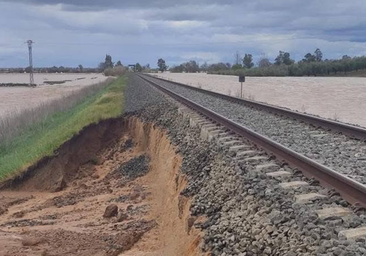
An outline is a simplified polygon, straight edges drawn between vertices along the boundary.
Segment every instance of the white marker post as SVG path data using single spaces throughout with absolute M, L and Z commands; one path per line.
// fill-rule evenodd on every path
M 245 82 L 245 76 L 239 76 L 239 81 L 241 84 L 241 95 L 240 93 L 242 99 L 243 97 L 243 82 Z

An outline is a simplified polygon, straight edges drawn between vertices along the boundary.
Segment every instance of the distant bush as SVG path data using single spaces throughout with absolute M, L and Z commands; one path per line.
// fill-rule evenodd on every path
M 213 71 L 209 72 L 210 74 L 229 75 L 234 75 L 238 76 L 242 75 L 249 76 L 288 76 L 289 74 L 288 70 L 288 66 L 282 65 L 278 66 L 276 65 L 272 65 L 272 66 L 260 68 L 258 67 L 248 69 L 244 68 L 233 70 L 225 70 Z
M 294 63 L 290 65 L 277 65 L 273 64 L 267 67 L 243 68 L 233 70 L 233 69 L 210 70 L 207 72 L 211 74 L 228 75 L 235 75 L 258 76 L 325 76 L 336 75 L 341 74 L 346 75 L 350 72 L 355 72 L 361 70 L 366 69 L 366 57 L 356 57 L 352 58 L 347 56 L 343 56 L 342 59 L 338 60 L 310 61 L 312 62 L 301 61 Z
M 107 76 L 113 76 L 115 77 L 124 75 L 126 72 L 127 71 L 125 67 L 121 66 L 116 66 L 112 68 L 108 68 L 104 70 L 104 75 Z

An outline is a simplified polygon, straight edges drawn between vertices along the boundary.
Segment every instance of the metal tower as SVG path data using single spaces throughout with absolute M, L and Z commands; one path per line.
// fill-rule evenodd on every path
M 35 85 L 34 83 L 33 66 L 32 48 L 32 44 L 35 43 L 31 40 L 29 40 L 27 41 L 29 53 L 29 60 L 30 76 L 30 86 L 34 86 Z

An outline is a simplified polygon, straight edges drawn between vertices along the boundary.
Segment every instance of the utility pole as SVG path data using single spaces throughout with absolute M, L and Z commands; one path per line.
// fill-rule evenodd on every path
M 32 44 L 35 43 L 31 40 L 29 40 L 27 41 L 29 53 L 29 60 L 30 76 L 30 86 L 34 86 L 35 85 L 34 81 L 33 66 L 32 48 Z

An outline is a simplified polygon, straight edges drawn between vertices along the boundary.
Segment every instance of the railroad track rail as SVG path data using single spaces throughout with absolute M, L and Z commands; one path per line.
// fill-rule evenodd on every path
M 139 77 L 158 89 L 184 105 L 210 120 L 214 125 L 206 124 L 206 130 L 211 132 L 211 134 L 219 136 L 221 132 L 226 131 L 222 134 L 227 134 L 227 130 L 231 133 L 249 140 L 270 155 L 274 155 L 279 160 L 285 162 L 302 171 L 304 175 L 310 178 L 314 178 L 320 182 L 324 187 L 332 188 L 339 192 L 345 200 L 358 207 L 366 208 L 366 185 L 348 177 L 335 170 L 291 149 L 271 139 L 256 132 L 251 129 L 220 114 L 192 100 L 187 98 L 172 90 L 166 86 L 162 86 L 159 81 L 143 75 L 139 75 Z M 230 146 L 230 150 L 237 150 L 246 148 L 246 146 L 235 145 L 235 140 L 233 136 L 228 136 L 218 139 Z M 249 158 L 245 158 L 244 161 L 253 161 L 260 160 L 260 158 L 250 157 L 252 151 L 243 151 L 238 153 Z M 304 183 L 288 182 L 282 186 L 299 186 L 304 185 Z M 361 129 L 357 127 L 349 127 L 346 125 L 341 129 L 354 129 L 362 133 Z M 270 168 L 272 164 L 262 164 L 258 168 Z M 283 172 L 270 175 L 287 175 Z M 318 195 L 304 195 L 307 197 L 316 196 Z M 173 82 L 168 83 L 178 84 Z M 216 96 L 216 93 L 211 94 Z

